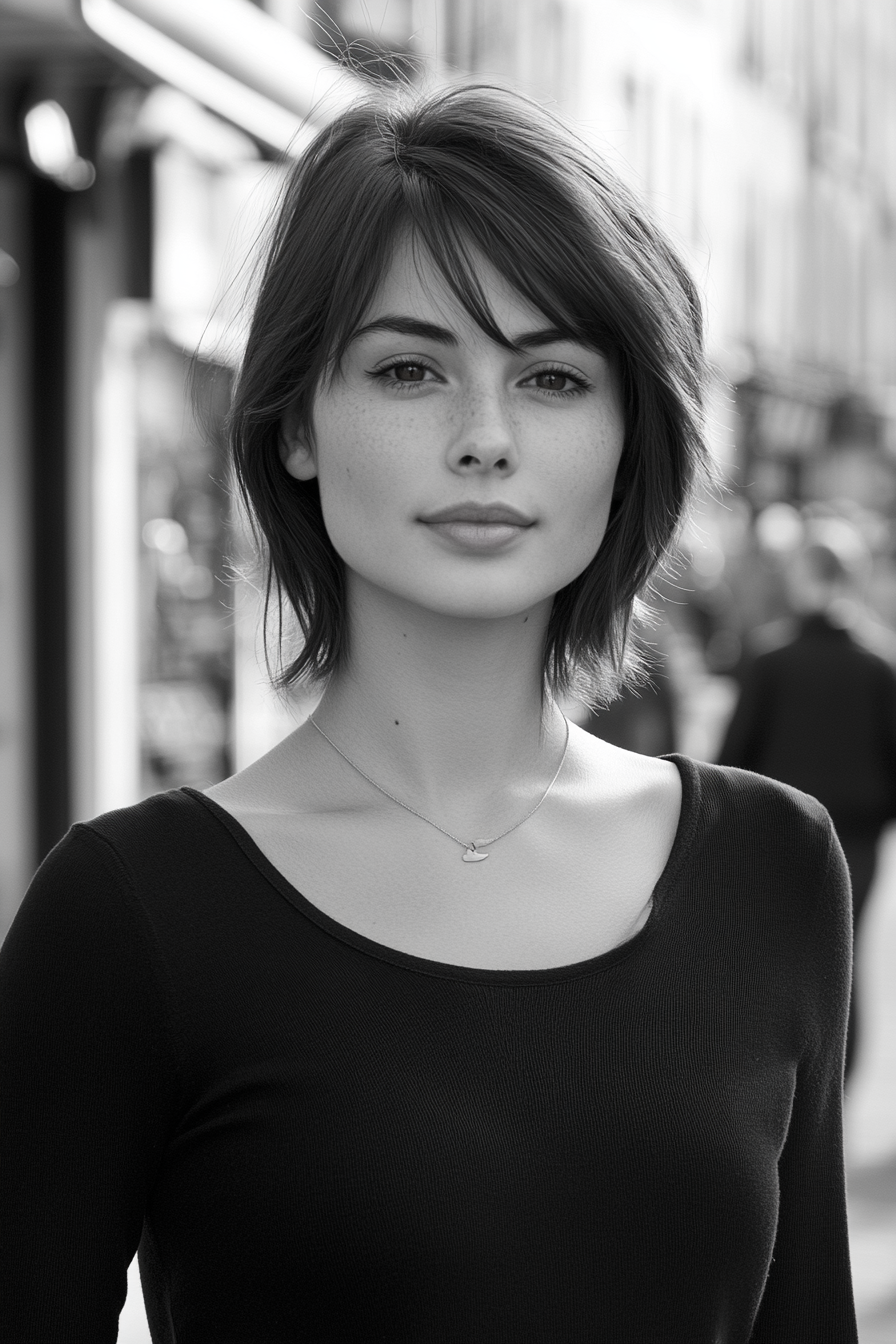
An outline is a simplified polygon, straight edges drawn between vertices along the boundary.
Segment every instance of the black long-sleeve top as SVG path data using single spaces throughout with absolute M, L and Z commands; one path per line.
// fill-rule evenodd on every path
M 685 789 L 679 830 L 645 927 L 621 947 L 568 967 L 520 971 L 458 968 L 387 949 L 327 918 L 280 876 L 233 818 L 198 792 L 174 791 L 74 828 L 43 864 L 0 954 L 2 1293 L 0 1337 L 16 1344 L 104 1344 L 115 1339 L 129 1261 L 138 1247 L 152 1338 L 165 1344 L 784 1344 L 849 1344 L 856 1340 L 849 1271 L 841 1135 L 842 1060 L 850 961 L 849 879 L 827 815 L 814 801 L 760 777 L 676 758 Z

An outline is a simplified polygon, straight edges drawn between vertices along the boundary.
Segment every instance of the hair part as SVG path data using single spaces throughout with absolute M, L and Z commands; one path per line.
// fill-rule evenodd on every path
M 607 531 L 587 569 L 555 596 L 544 645 L 543 684 L 553 694 L 575 693 L 590 703 L 605 702 L 639 672 L 640 660 L 629 634 L 642 590 L 669 551 L 696 481 L 708 472 L 700 409 L 705 372 L 700 300 L 684 264 L 640 203 L 609 168 L 557 119 L 523 96 L 482 84 L 423 94 L 405 90 L 366 97 L 323 130 L 296 166 L 286 186 L 264 270 L 229 422 L 236 479 L 266 557 L 265 614 L 277 613 L 275 685 L 326 681 L 349 657 L 345 572 L 325 530 L 317 481 L 294 481 L 281 462 L 282 422 L 289 412 L 312 438 L 315 391 L 337 372 L 346 348 L 370 308 L 399 240 L 406 238 L 434 263 L 466 311 L 493 341 L 511 347 L 490 310 L 478 276 L 483 258 L 554 326 L 610 357 L 619 373 L 626 434 Z M 286 614 L 297 622 L 300 646 L 286 655 Z

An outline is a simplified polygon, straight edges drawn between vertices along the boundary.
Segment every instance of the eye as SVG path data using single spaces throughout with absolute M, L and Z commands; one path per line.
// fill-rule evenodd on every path
M 424 381 L 428 369 L 422 364 L 408 362 L 394 365 L 382 372 L 391 372 L 394 378 L 400 382 L 415 383 Z
M 571 381 L 568 374 L 554 370 L 547 370 L 534 375 L 533 381 L 540 389 L 551 391 L 562 391 L 567 390 L 567 384 Z
M 558 396 L 568 396 L 586 391 L 590 386 L 582 375 L 560 367 L 549 367 L 536 371 L 525 380 L 523 385 L 534 386 L 537 390 Z
M 395 391 L 408 391 L 441 380 L 428 363 L 418 357 L 404 357 L 368 371 L 368 377 Z

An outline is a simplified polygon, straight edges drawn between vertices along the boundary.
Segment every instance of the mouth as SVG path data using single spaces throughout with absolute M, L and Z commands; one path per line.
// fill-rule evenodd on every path
M 533 525 L 535 520 L 510 506 L 500 503 L 489 505 L 470 503 L 461 503 L 429 514 L 421 515 L 420 521 L 427 524 L 449 524 L 458 523 L 480 525 L 507 525 L 517 527 L 528 527 Z
M 536 520 L 505 504 L 483 505 L 467 503 L 448 507 L 420 517 L 421 522 L 455 548 L 468 552 L 489 552 L 501 550 L 518 539 Z

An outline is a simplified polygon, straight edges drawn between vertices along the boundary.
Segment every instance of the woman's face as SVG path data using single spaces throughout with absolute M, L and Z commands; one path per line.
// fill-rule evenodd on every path
M 288 421 L 284 425 L 284 464 L 297 479 L 318 478 L 324 521 L 333 546 L 346 564 L 349 584 L 359 580 L 433 612 L 464 618 L 507 618 L 546 601 L 583 571 L 596 553 L 605 531 L 625 431 L 617 380 L 605 356 L 550 329 L 550 323 L 483 261 L 478 278 L 499 327 L 524 352 L 517 354 L 494 343 L 474 322 L 443 281 L 436 267 L 404 245 L 397 250 L 393 263 L 334 380 L 320 389 L 313 405 L 313 438 L 309 443 Z

